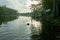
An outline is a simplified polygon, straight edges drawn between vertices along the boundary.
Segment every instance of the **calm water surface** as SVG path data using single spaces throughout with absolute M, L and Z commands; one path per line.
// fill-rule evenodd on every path
M 29 17 L 24 17 L 26 16 L 22 17 L 24 16 L 19 16 L 17 19 L 13 20 L 6 22 L 8 21 L 5 21 L 1 23 L 0 24 L 0 40 L 31 40 L 31 38 L 32 40 L 31 35 L 36 34 L 40 35 L 39 34 L 39 30 L 41 30 L 41 23 L 39 21 L 31 20 L 31 18 Z M 30 25 L 27 25 L 28 22 Z M 4 18 L 4 20 L 5 20 L 5 19 Z M 0 21 L 1 21 L 1 20 L 0 19 Z

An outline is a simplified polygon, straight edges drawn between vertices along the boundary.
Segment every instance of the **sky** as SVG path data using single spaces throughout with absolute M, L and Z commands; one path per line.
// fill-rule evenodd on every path
M 20 13 L 32 12 L 31 11 L 29 6 L 31 6 L 31 4 L 36 3 L 38 2 L 33 2 L 30 0 L 0 0 L 0 4 L 1 6 L 5 6 L 9 8 L 15 9 L 16 10 Z

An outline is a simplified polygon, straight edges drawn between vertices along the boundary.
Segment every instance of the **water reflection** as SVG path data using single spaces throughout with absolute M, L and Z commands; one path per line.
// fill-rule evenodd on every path
M 39 21 L 38 21 L 31 19 L 31 17 L 20 16 L 18 17 L 14 16 L 16 17 L 12 16 L 8 17 L 1 16 L 0 19 L 1 19 L 0 22 L 0 28 L 1 26 L 0 31 L 0 40 L 36 40 L 40 39 L 41 26 L 42 26 L 41 22 Z M 29 23 L 29 25 L 26 24 Z
M 41 27 L 42 25 L 40 21 L 32 20 L 31 28 L 33 32 L 33 34 L 38 34 L 36 33 L 40 34 L 37 32 L 41 31 Z M 36 31 L 36 32 L 35 33 L 35 31 Z
M 0 25 L 4 23 L 5 24 L 9 21 L 11 21 L 17 19 L 17 16 L 0 16 Z
M 31 33 L 30 26 L 27 26 L 27 22 L 30 22 L 30 18 L 28 17 L 19 16 L 18 19 L 15 19 L 13 18 L 11 19 L 11 17 L 10 18 L 11 20 L 10 20 L 6 17 L 6 21 L 5 18 L 1 17 L 2 22 L 1 22 L 0 26 L 2 27 L 0 28 L 0 40 L 30 40 L 31 39 L 29 34 Z M 4 19 L 4 21 L 3 20 Z M 13 19 L 13 20 L 12 20 Z M 6 27 L 5 27 L 6 26 Z
M 42 23 L 39 21 L 37 21 L 33 19 L 31 21 L 32 25 L 31 23 L 31 27 L 32 37 L 31 35 L 32 40 L 39 40 L 40 38 L 40 34 L 42 30 L 41 26 L 42 28 Z

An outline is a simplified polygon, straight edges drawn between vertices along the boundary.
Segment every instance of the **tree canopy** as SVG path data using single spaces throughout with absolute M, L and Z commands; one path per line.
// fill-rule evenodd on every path
M 16 10 L 8 8 L 4 6 L 0 6 L 0 15 L 11 15 L 19 13 L 16 11 Z

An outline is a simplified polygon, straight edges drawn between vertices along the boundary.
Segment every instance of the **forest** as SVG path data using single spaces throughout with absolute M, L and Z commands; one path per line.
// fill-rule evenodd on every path
M 31 6 L 32 14 L 33 14 L 32 18 L 38 20 L 42 21 L 42 27 L 41 40 L 56 40 L 57 39 L 56 36 L 60 35 L 60 30 L 59 32 L 60 28 L 60 2 L 59 4 L 60 0 L 34 0 L 38 2 L 38 4 L 32 4 Z M 40 1 L 41 1 L 41 2 L 40 3 Z
M 37 1 L 39 3 L 37 4 L 31 4 L 30 10 L 31 8 L 31 13 L 32 17 L 31 15 L 32 19 L 38 20 L 36 21 L 41 21 L 42 23 L 42 30 L 41 35 L 37 36 L 40 37 L 41 40 L 56 40 L 57 39 L 56 36 L 60 35 L 60 2 L 59 4 L 60 0 L 31 0 L 33 1 Z M 4 7 L 0 6 L 0 20 L 1 18 L 0 22 L 1 22 L 0 24 L 2 24 L 2 22 L 3 22 L 10 21 L 18 18 L 15 16 L 16 17 L 10 16 L 7 15 L 16 15 L 18 14 L 21 15 L 25 16 L 24 15 L 28 15 L 28 13 L 27 13 L 23 15 L 22 13 L 20 14 L 15 10 L 13 9 L 8 8 L 4 6 L 2 6 Z M 1 16 L 2 14 L 3 16 L 3 17 Z M 34 37 L 33 34 L 32 37 Z M 30 14 L 29 13 L 29 15 L 30 15 Z M 4 15 L 5 15 L 6 16 L 4 16 Z
M 0 6 L 0 25 L 5 22 L 11 21 L 17 19 L 17 16 L 13 16 L 19 14 L 16 10 L 8 8 L 4 6 Z
M 17 10 L 11 9 L 12 8 L 8 8 L 5 6 L 0 6 L 0 16 L 3 15 L 14 15 L 18 14 Z

